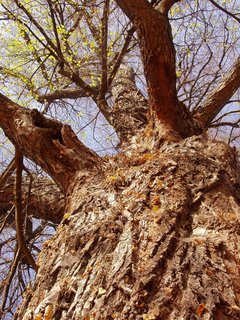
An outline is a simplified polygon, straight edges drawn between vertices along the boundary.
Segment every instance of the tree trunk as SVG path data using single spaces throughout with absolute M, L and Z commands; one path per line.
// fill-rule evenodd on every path
M 57 200 L 58 190 L 49 202 L 48 191 L 41 192 L 41 201 L 29 201 L 29 207 L 33 213 L 45 198 L 43 209 L 39 210 L 39 216 L 60 223 L 56 234 L 45 244 L 37 260 L 38 269 L 34 286 L 26 290 L 23 302 L 14 319 L 35 320 L 65 319 L 88 320 L 108 319 L 127 320 L 183 320 L 198 319 L 211 320 L 240 319 L 240 249 L 240 180 L 236 152 L 222 142 L 212 141 L 204 134 L 199 134 L 210 120 L 218 113 L 226 102 L 239 86 L 239 62 L 212 94 L 199 113 L 195 115 L 196 123 L 192 116 L 178 99 L 176 88 L 175 54 L 167 12 L 177 0 L 161 0 L 158 12 L 145 0 L 115 0 L 129 18 L 138 34 L 148 89 L 148 102 L 136 88 L 131 70 L 126 68 L 119 71 L 122 79 L 110 78 L 111 89 L 115 102 L 113 108 L 109 107 L 104 99 L 82 80 L 77 72 L 72 73 L 60 68 L 59 72 L 69 78 L 97 102 L 102 113 L 115 128 L 120 140 L 121 154 L 107 158 L 101 158 L 81 143 L 69 126 L 43 116 L 36 110 L 22 108 L 0 93 L 0 125 L 7 136 L 23 155 L 35 162 L 52 177 L 65 196 L 65 203 Z M 105 74 L 101 87 L 102 92 L 107 82 Z M 66 96 L 77 93 L 65 91 Z M 7 202 L 3 207 L 9 209 Z M 56 204 L 55 214 L 53 208 Z
M 90 177 L 76 179 L 68 198 L 64 219 L 58 228 L 57 234 L 45 244 L 38 260 L 39 269 L 34 287 L 27 290 L 24 302 L 15 319 L 140 319 L 240 319 L 239 249 L 240 237 L 239 183 L 235 152 L 223 143 L 210 141 L 204 136 L 187 138 L 180 143 L 164 143 L 161 148 L 150 153 L 137 153 L 129 157 L 123 154 L 105 160 L 105 173 L 94 174 Z

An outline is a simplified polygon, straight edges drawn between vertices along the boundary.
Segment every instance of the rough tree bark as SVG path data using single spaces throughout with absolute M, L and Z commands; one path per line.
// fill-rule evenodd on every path
M 52 310 L 52 319 L 220 319 L 239 319 L 240 314 L 239 303 L 240 294 L 239 271 L 239 195 L 236 178 L 240 175 L 237 170 L 235 154 L 224 143 L 208 141 L 207 137 L 195 136 L 178 143 L 166 143 L 158 150 L 129 157 L 122 155 L 105 163 L 105 173 L 90 176 L 84 185 L 81 180 L 77 181 L 71 192 L 66 210 L 65 218 L 59 227 L 56 235 L 46 243 L 38 261 L 39 268 L 34 288 L 27 290 L 25 302 L 15 319 L 33 319 Z
M 4 97 L 0 96 L 0 124 L 11 141 L 20 148 L 23 154 L 42 167 L 55 181 L 65 195 L 64 215 L 56 234 L 46 242 L 37 262 L 39 268 L 34 286 L 26 291 L 23 303 L 16 314 L 15 319 L 33 320 L 46 319 L 77 319 L 82 320 L 99 319 L 138 320 L 171 319 L 176 320 L 185 319 L 240 319 L 240 313 L 240 216 L 239 171 L 236 152 L 223 142 L 212 141 L 198 128 L 193 119 L 176 97 L 175 80 L 175 58 L 167 16 L 167 10 L 175 1 L 162 1 L 159 11 L 154 10 L 146 0 L 118 1 L 118 4 L 130 18 L 139 35 L 148 87 L 149 102 L 136 89 L 130 69 L 124 67 L 121 72 L 121 80 L 115 80 L 112 85 L 115 102 L 111 115 L 113 124 L 120 137 L 122 152 L 116 156 L 102 159 L 78 141 L 70 127 L 43 117 L 36 111 L 27 111 Z M 222 89 L 214 92 L 215 102 L 218 94 L 222 94 Z M 150 38 L 153 33 L 154 37 L 152 43 Z M 153 24 L 157 29 L 152 32 Z

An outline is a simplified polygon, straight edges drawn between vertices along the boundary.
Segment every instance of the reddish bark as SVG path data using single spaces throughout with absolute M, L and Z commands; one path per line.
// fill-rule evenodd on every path
M 26 291 L 24 301 L 15 318 L 24 320 L 49 319 L 104 320 L 109 319 L 130 320 L 185 319 L 239 319 L 240 315 L 240 266 L 239 245 L 240 241 L 239 182 L 239 171 L 236 152 L 223 143 L 208 140 L 207 136 L 190 136 L 197 132 L 190 116 L 179 102 L 176 95 L 175 54 L 166 12 L 174 1 L 168 0 L 161 2 L 167 6 L 160 14 L 145 0 L 116 1 L 133 23 L 138 32 L 149 93 L 149 105 L 152 115 L 151 122 L 167 141 L 147 145 L 147 136 L 154 133 L 144 126 L 148 120 L 146 116 L 147 101 L 135 90 L 132 77 L 126 77 L 126 91 L 117 81 L 113 82 L 113 95 L 115 89 L 115 105 L 111 112 L 116 129 L 122 134 L 122 141 L 133 145 L 131 149 L 123 148 L 123 153 L 114 157 L 102 159 L 79 142 L 70 127 L 53 120 L 45 118 L 37 112 L 24 109 L 1 95 L 0 100 L 0 125 L 11 140 L 24 154 L 47 171 L 63 190 L 66 198 L 66 210 L 56 235 L 46 243 L 38 259 L 39 268 L 34 287 Z M 182 137 L 179 142 L 172 142 L 172 136 Z M 80 81 L 76 72 L 73 81 Z M 123 103 L 121 117 L 117 116 Z M 136 138 L 137 132 L 141 132 L 140 138 Z M 103 111 L 106 106 L 103 99 Z
M 209 127 L 211 123 L 218 114 L 233 95 L 240 87 L 240 58 L 238 58 L 235 63 L 226 74 L 224 78 L 219 82 L 215 88 L 206 98 L 202 106 L 195 116 L 196 120 L 200 123 L 202 127 L 207 128 Z
M 63 194 L 56 185 L 51 179 L 42 177 L 37 177 L 33 176 L 33 182 L 31 188 L 31 194 L 29 200 L 28 198 L 29 178 L 25 176 L 22 181 L 23 197 L 23 205 L 28 207 L 28 214 L 33 217 L 39 219 L 43 219 L 54 223 L 59 224 L 63 218 L 64 212 L 65 203 Z M 4 186 L 1 187 L 0 194 L 0 218 L 3 218 L 12 207 L 14 203 L 14 179 L 15 178 L 11 177 Z M 9 225 L 14 222 L 14 215 L 9 215 L 7 223 Z
M 179 103 L 177 96 L 176 87 L 175 56 L 175 51 L 172 39 L 171 28 L 167 17 L 163 14 L 155 10 L 147 1 L 143 0 L 135 1 L 136 0 L 124 1 L 118 0 L 118 4 L 130 19 L 138 32 L 145 74 L 147 80 L 149 100 L 149 104 L 153 112 L 159 120 L 162 126 L 161 130 L 164 136 L 164 130 L 169 136 L 169 132 L 175 132 L 182 137 L 186 137 L 196 131 L 189 115 L 183 105 Z
M 99 163 L 99 158 L 94 152 L 90 150 L 79 141 L 69 126 L 63 125 L 55 120 L 48 119 L 44 117 L 36 110 L 24 109 L 1 94 L 0 97 L 0 125 L 14 145 L 18 146 L 24 155 L 43 168 L 56 182 L 62 190 L 66 193 L 72 180 L 76 175 L 76 171 L 82 170 L 82 174 L 87 173 L 97 167 Z

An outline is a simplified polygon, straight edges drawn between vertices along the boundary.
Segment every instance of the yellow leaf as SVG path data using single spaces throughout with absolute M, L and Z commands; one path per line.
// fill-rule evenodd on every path
M 159 210 L 159 206 L 155 205 L 152 206 L 152 211 L 155 212 L 157 212 Z
M 101 296 L 106 293 L 106 290 L 104 288 L 100 287 L 98 290 L 98 295 Z
M 70 213 L 68 212 L 66 213 L 65 213 L 63 218 L 64 220 L 68 220 L 70 217 Z

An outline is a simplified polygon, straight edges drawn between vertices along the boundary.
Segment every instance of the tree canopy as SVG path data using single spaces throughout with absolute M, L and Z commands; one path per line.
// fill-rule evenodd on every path
M 135 28 L 124 15 L 115 1 L 110 1 L 104 4 L 100 1 L 44 1 L 40 3 L 19 1 L 3 1 L 2 5 L 1 70 L 3 92 L 7 93 L 10 98 L 17 99 L 23 105 L 34 107 L 39 106 L 41 110 L 61 119 L 71 120 L 80 131 L 82 125 L 80 119 L 86 112 L 86 103 L 90 100 L 92 110 L 87 110 L 97 117 L 98 109 L 107 121 L 111 125 L 111 84 L 122 61 L 130 63 L 134 68 L 139 78 L 138 83 L 139 88 L 146 91 L 143 76 L 143 69 L 140 57 Z M 223 1 L 220 5 L 212 1 L 201 3 L 197 1 L 177 1 L 170 9 L 168 15 L 172 28 L 173 40 L 175 48 L 171 48 L 173 57 L 176 50 L 176 66 L 174 57 L 172 63 L 172 77 L 177 79 L 170 80 L 168 84 L 177 82 L 177 94 L 180 100 L 191 110 L 198 114 L 209 99 L 205 98 L 216 87 L 237 58 L 239 54 L 238 50 L 239 36 L 238 32 L 239 20 L 237 16 L 238 6 L 236 1 Z M 209 119 L 207 126 L 219 127 L 219 122 L 227 122 L 234 132 L 230 140 L 237 137 L 237 111 L 232 122 L 233 117 L 225 119 L 225 113 L 229 113 L 231 100 L 236 101 L 231 111 L 238 110 L 238 96 L 231 97 L 236 90 L 234 85 L 229 92 L 229 96 L 219 96 L 222 101 L 219 112 Z M 166 10 L 161 8 L 160 1 L 155 1 L 152 5 L 156 10 Z M 154 51 L 160 50 L 157 42 Z M 220 112 L 226 106 L 224 112 Z

